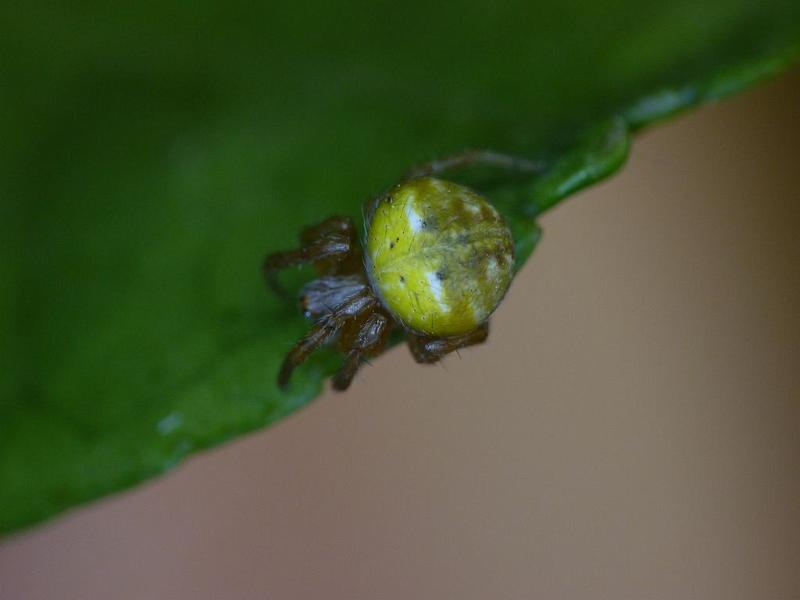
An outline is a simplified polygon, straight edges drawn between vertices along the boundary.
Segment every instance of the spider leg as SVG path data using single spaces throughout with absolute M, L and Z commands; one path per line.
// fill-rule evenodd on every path
M 278 282 L 277 274 L 281 269 L 313 262 L 322 267 L 332 268 L 338 263 L 346 261 L 351 258 L 355 261 L 360 259 L 353 222 L 350 218 L 335 216 L 327 219 L 318 225 L 307 228 L 300 235 L 301 245 L 298 249 L 274 253 L 267 256 L 263 262 L 262 269 L 268 286 L 277 294 L 285 296 L 286 292 Z
M 363 292 L 369 286 L 367 281 L 362 275 L 326 275 L 313 280 L 304 285 L 300 291 L 300 304 L 304 313 L 308 317 L 316 319 L 330 313 L 343 302 L 355 294 Z
M 300 232 L 300 240 L 303 245 L 312 244 L 317 240 L 328 236 L 332 234 L 340 234 L 348 237 L 352 235 L 354 231 L 354 225 L 352 221 L 349 217 L 337 216 L 332 216 L 315 225 L 307 227 Z
M 332 311 L 316 322 L 305 336 L 294 345 L 286 355 L 278 375 L 278 385 L 282 388 L 286 388 L 294 369 L 305 361 L 316 350 L 325 344 L 331 342 L 345 325 L 365 312 L 371 310 L 378 301 L 375 297 L 366 289 L 344 301 Z
M 444 356 L 449 353 L 471 345 L 480 344 L 488 338 L 488 321 L 472 331 L 464 334 L 444 337 L 430 337 L 415 333 L 408 333 L 408 345 L 415 360 L 419 363 L 434 363 L 438 361 Z
M 448 156 L 412 167 L 404 176 L 403 180 L 439 174 L 446 171 L 477 165 L 495 166 L 511 170 L 526 172 L 541 172 L 544 168 L 544 162 L 536 161 L 521 157 L 508 155 L 485 149 L 466 149 Z
M 379 312 L 375 312 L 370 314 L 364 319 L 354 325 L 359 326 L 356 335 L 343 337 L 343 343 L 347 345 L 348 349 L 344 364 L 333 380 L 333 385 L 335 389 L 342 391 L 348 388 L 361 364 L 368 356 L 378 354 L 386 344 L 391 327 L 389 317 Z

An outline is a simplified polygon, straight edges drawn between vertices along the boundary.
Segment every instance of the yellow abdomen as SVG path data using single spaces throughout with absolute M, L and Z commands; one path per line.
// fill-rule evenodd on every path
M 368 273 L 374 287 L 385 306 L 409 329 L 428 335 L 452 335 L 471 331 L 488 318 L 503 298 L 513 277 L 514 253 L 512 236 L 503 218 L 482 196 L 463 186 L 429 177 L 423 177 L 400 183 L 378 200 L 369 219 L 366 248 Z

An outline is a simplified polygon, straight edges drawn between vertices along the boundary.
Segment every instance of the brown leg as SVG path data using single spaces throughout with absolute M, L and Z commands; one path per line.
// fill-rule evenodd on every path
M 278 384 L 282 389 L 287 386 L 294 368 L 303 363 L 312 353 L 323 345 L 333 340 L 337 333 L 351 321 L 357 318 L 365 312 L 373 309 L 377 301 L 375 297 L 367 290 L 361 293 L 353 296 L 315 323 L 306 335 L 291 348 L 284 360 L 278 375 Z
M 404 179 L 409 179 L 439 174 L 446 171 L 477 165 L 495 166 L 512 170 L 527 172 L 538 172 L 544 169 L 543 162 L 530 160 L 525 158 L 512 156 L 484 149 L 467 149 L 443 158 L 415 166 L 406 173 Z
M 388 317 L 378 312 L 371 314 L 365 319 L 357 324 L 359 330 L 353 335 L 342 339 L 348 350 L 344 364 L 333 380 L 333 387 L 340 391 L 347 389 L 361 364 L 366 357 L 379 353 L 385 345 L 390 331 L 390 321 Z
M 462 348 L 484 342 L 488 336 L 488 322 L 482 324 L 474 331 L 459 335 L 444 337 L 430 337 L 413 333 L 408 333 L 408 345 L 415 360 L 419 363 L 435 363 L 447 354 Z
M 301 247 L 295 250 L 274 253 L 267 256 L 264 261 L 262 267 L 268 286 L 278 294 L 285 295 L 284 291 L 277 279 L 277 272 L 287 267 L 305 264 L 310 262 L 334 264 L 346 260 L 353 254 L 358 254 L 354 227 L 351 219 L 347 217 L 330 217 L 318 225 L 306 229 L 300 235 Z
M 316 240 L 327 237 L 331 235 L 338 234 L 348 237 L 352 236 L 354 232 L 354 225 L 352 221 L 349 217 L 333 216 L 328 218 L 316 225 L 305 228 L 300 234 L 300 240 L 302 245 L 308 245 L 313 244 Z
M 355 294 L 362 293 L 368 286 L 367 280 L 362 275 L 331 275 L 320 277 L 311 281 L 303 286 L 300 291 L 300 304 L 306 317 L 316 319 L 328 314 L 335 308 Z

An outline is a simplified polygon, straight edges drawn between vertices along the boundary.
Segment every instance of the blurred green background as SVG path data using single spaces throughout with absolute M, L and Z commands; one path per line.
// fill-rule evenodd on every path
M 503 181 L 478 173 L 473 182 L 491 192 L 512 223 L 524 251 L 536 240 L 535 216 L 575 190 L 616 170 L 626 157 L 629 132 L 691 105 L 729 94 L 783 68 L 797 52 L 800 7 L 795 1 L 628 2 L 395 3 L 382 1 L 344 7 L 323 2 L 252 6 L 248 3 L 23 5 L 9 2 L 0 9 L 0 176 L 0 345 L 4 365 L 0 379 L 0 529 L 5 532 L 168 469 L 188 453 L 271 422 L 309 402 L 336 361 L 329 353 L 302 369 L 288 393 L 278 392 L 273 381 L 284 352 L 306 327 L 294 307 L 266 295 L 258 270 L 263 253 L 292 245 L 298 229 L 335 212 L 357 216 L 362 200 L 388 186 L 412 163 L 466 147 L 486 147 L 545 159 L 551 169 L 536 180 Z

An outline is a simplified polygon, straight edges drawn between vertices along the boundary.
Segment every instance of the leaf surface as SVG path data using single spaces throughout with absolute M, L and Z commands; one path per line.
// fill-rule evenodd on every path
M 31 5 L 22 10 L 1 7 L 0 134 L 0 347 L 4 360 L 0 388 L 0 532 L 9 531 L 166 471 L 192 452 L 278 420 L 314 399 L 339 358 L 323 352 L 295 374 L 290 391 L 280 392 L 274 382 L 283 354 L 308 326 L 294 306 L 266 294 L 259 269 L 264 253 L 294 246 L 298 230 L 336 212 L 358 218 L 362 200 L 387 188 L 412 164 L 468 147 L 483 147 L 544 160 L 549 168 L 537 178 L 483 170 L 465 172 L 463 180 L 487 193 L 510 219 L 522 264 L 538 242 L 537 216 L 574 192 L 613 173 L 625 161 L 632 131 L 696 104 L 724 97 L 784 68 L 797 53 L 800 7 L 797 2 L 726 0 L 657 2 L 636 0 L 463 3 L 372 2 L 357 8 L 313 0 L 284 7 L 271 3 L 168 2 L 127 6 L 82 3 L 81 8 Z M 295 285 L 308 273 L 289 274 Z

